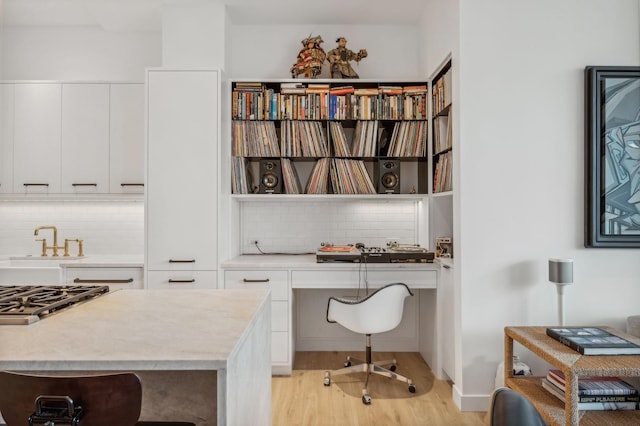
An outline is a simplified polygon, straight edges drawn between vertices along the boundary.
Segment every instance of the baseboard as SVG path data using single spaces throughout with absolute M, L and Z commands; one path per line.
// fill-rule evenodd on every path
M 454 384 L 452 387 L 452 397 L 453 401 L 459 409 L 463 412 L 486 412 L 488 408 L 491 395 L 464 395 L 460 393 L 460 389 Z

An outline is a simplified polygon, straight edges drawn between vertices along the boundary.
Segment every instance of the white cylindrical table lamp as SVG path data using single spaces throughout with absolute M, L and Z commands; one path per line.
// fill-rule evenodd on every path
M 549 258 L 548 267 L 549 272 L 548 277 L 549 281 L 556 284 L 558 301 L 558 315 L 559 325 L 563 326 L 565 324 L 564 303 L 564 288 L 565 286 L 573 283 L 573 259 L 569 258 Z

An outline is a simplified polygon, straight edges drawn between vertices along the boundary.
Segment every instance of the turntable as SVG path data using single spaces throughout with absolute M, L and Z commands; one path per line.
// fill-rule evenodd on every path
M 316 255 L 317 263 L 332 262 L 347 262 L 356 263 L 360 262 L 361 256 L 360 250 L 352 245 L 340 246 L 336 246 L 328 244 L 324 244 L 317 250 Z
M 408 245 L 392 244 L 387 249 L 391 263 L 433 263 L 435 256 L 434 252 L 430 252 L 425 248 L 418 245 Z

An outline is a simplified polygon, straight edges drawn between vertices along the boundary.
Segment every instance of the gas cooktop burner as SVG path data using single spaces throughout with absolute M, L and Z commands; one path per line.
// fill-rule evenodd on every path
M 0 324 L 30 324 L 45 316 L 106 293 L 110 290 L 108 286 L 7 286 L 0 288 Z

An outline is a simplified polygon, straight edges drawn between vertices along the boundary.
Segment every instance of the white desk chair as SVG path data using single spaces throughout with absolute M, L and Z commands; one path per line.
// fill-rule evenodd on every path
M 366 361 L 360 360 L 348 356 L 344 364 L 345 368 L 332 371 L 326 371 L 323 384 L 328 387 L 331 383 L 331 376 L 356 372 L 367 372 L 363 392 L 362 400 L 364 404 L 371 404 L 371 399 L 367 387 L 370 374 L 373 373 L 408 383 L 410 392 L 414 394 L 416 390 L 412 380 L 395 373 L 396 367 L 396 359 L 381 361 L 374 364 L 371 358 L 371 334 L 382 333 L 396 328 L 402 320 L 404 304 L 404 299 L 408 296 L 414 296 L 405 283 L 393 283 L 380 288 L 363 299 L 357 300 L 352 300 L 333 297 L 329 298 L 327 310 L 327 322 L 337 323 L 350 330 L 357 333 L 366 334 Z M 383 368 L 386 364 L 390 369 Z M 352 361 L 358 363 L 352 366 Z

